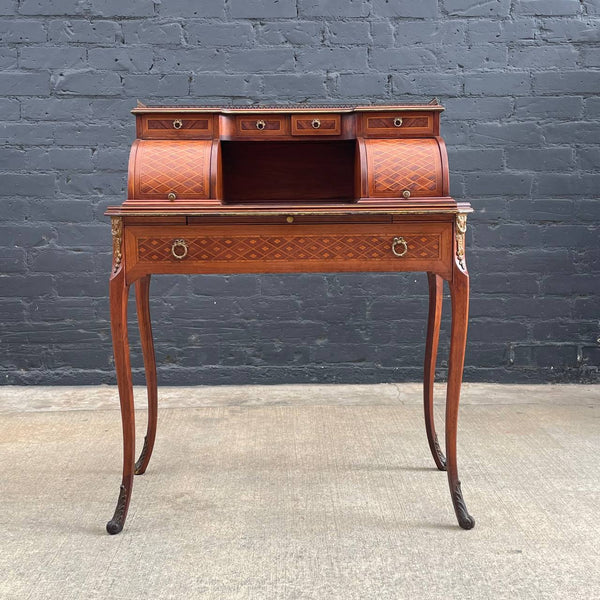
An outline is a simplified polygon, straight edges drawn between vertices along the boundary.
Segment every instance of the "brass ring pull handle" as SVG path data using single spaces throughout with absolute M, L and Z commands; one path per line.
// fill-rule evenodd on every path
M 393 254 L 398 257 L 402 257 L 408 252 L 408 247 L 407 243 L 403 237 L 394 237 L 391 247 Z M 399 253 L 396 249 L 397 246 L 401 246 L 402 249 Z
M 265 129 L 266 125 L 265 121 L 263 120 L 257 120 L 256 123 L 256 128 L 261 131 Z
M 401 127 L 403 123 L 403 119 L 400 117 L 396 117 L 395 119 L 394 117 L 393 123 L 395 127 Z
M 410 198 L 411 194 L 410 190 L 408 189 L 404 189 L 402 193 L 402 196 L 407 199 Z
M 175 239 L 172 245 L 171 252 L 175 258 L 180 260 L 186 257 L 188 253 L 188 245 L 184 239 Z
M 175 119 L 173 122 L 173 128 L 177 130 L 181 129 L 183 125 L 183 123 L 181 119 Z
M 319 119 L 315 118 L 315 120 L 314 118 L 311 124 L 314 129 L 319 129 L 321 125 L 321 123 Z
M 167 199 L 172 201 L 176 199 L 177 196 L 176 195 L 174 192 L 169 192 L 167 196 Z

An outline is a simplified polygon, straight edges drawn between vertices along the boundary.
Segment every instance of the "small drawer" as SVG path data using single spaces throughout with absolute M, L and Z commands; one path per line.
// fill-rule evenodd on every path
M 395 271 L 432 270 L 441 273 L 450 271 L 452 251 L 452 223 L 424 223 L 412 222 L 391 224 L 313 225 L 232 225 L 228 226 L 200 225 L 153 227 L 129 227 L 127 233 L 128 268 L 143 270 L 149 268 L 153 272 L 218 272 L 294 272 Z
M 340 115 L 322 114 L 309 114 L 299 115 L 293 114 L 291 117 L 291 131 L 292 135 L 314 135 L 318 136 L 327 135 L 341 135 L 341 119 Z
M 251 137 L 257 139 L 271 137 L 284 136 L 289 134 L 289 129 L 288 118 L 283 115 L 256 114 L 254 115 L 236 115 L 236 135 L 243 137 Z
M 434 120 L 433 113 L 423 112 L 409 112 L 397 111 L 399 112 L 371 113 L 366 113 L 362 115 L 363 132 L 365 137 L 378 137 L 382 138 L 397 137 L 409 137 L 427 135 L 433 135 L 434 131 Z
M 179 114 L 153 114 L 151 115 L 143 115 L 142 120 L 142 128 L 141 137 L 144 139 L 206 139 L 212 137 L 213 129 L 213 114 L 204 115 L 200 114 L 193 115 Z

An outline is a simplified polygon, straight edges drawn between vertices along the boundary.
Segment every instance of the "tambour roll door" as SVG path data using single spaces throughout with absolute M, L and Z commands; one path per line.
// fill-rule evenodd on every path
M 210 169 L 212 140 L 138 140 L 132 147 L 129 172 L 129 199 L 138 200 L 166 200 L 171 201 L 195 199 L 206 199 L 210 197 Z
M 435 138 L 397 139 L 366 139 L 364 143 L 367 160 L 367 189 L 369 197 L 398 198 L 423 197 L 434 197 L 444 195 L 443 170 L 441 152 L 446 152 L 440 146 Z

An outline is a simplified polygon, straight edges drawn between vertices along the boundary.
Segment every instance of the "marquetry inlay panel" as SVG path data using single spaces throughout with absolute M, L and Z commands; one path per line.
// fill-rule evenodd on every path
M 175 141 L 167 140 L 144 140 L 139 143 L 137 151 L 135 181 L 136 185 L 135 198 L 149 199 L 154 198 L 167 199 L 170 193 L 175 194 L 177 200 L 183 198 L 189 199 L 193 198 L 204 199 L 209 197 L 210 165 L 210 159 L 212 142 L 208 140 L 179 140 Z
M 403 193 L 408 190 L 411 196 L 440 196 L 442 192 L 442 173 L 440 153 L 438 144 L 435 139 L 373 139 L 365 141 L 368 161 L 368 170 L 370 197 L 403 197 Z
M 393 235 L 291 235 L 287 236 L 263 235 L 225 236 L 221 235 L 187 238 L 183 235 L 176 239 L 184 240 L 188 249 L 185 260 L 200 261 L 340 261 L 394 258 L 391 248 Z M 175 237 L 138 238 L 137 243 L 138 260 L 142 261 L 157 262 L 162 261 L 181 262 L 172 252 Z M 404 259 L 440 259 L 440 235 L 436 233 L 404 234 L 408 250 Z

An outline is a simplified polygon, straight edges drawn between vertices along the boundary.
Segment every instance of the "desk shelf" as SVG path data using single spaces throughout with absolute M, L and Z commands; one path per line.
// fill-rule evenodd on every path
M 358 196 L 355 189 L 356 151 L 357 143 L 353 140 L 333 141 L 276 141 L 268 143 L 260 141 L 221 141 L 222 171 L 222 201 L 226 204 L 311 202 L 318 203 L 354 203 Z

